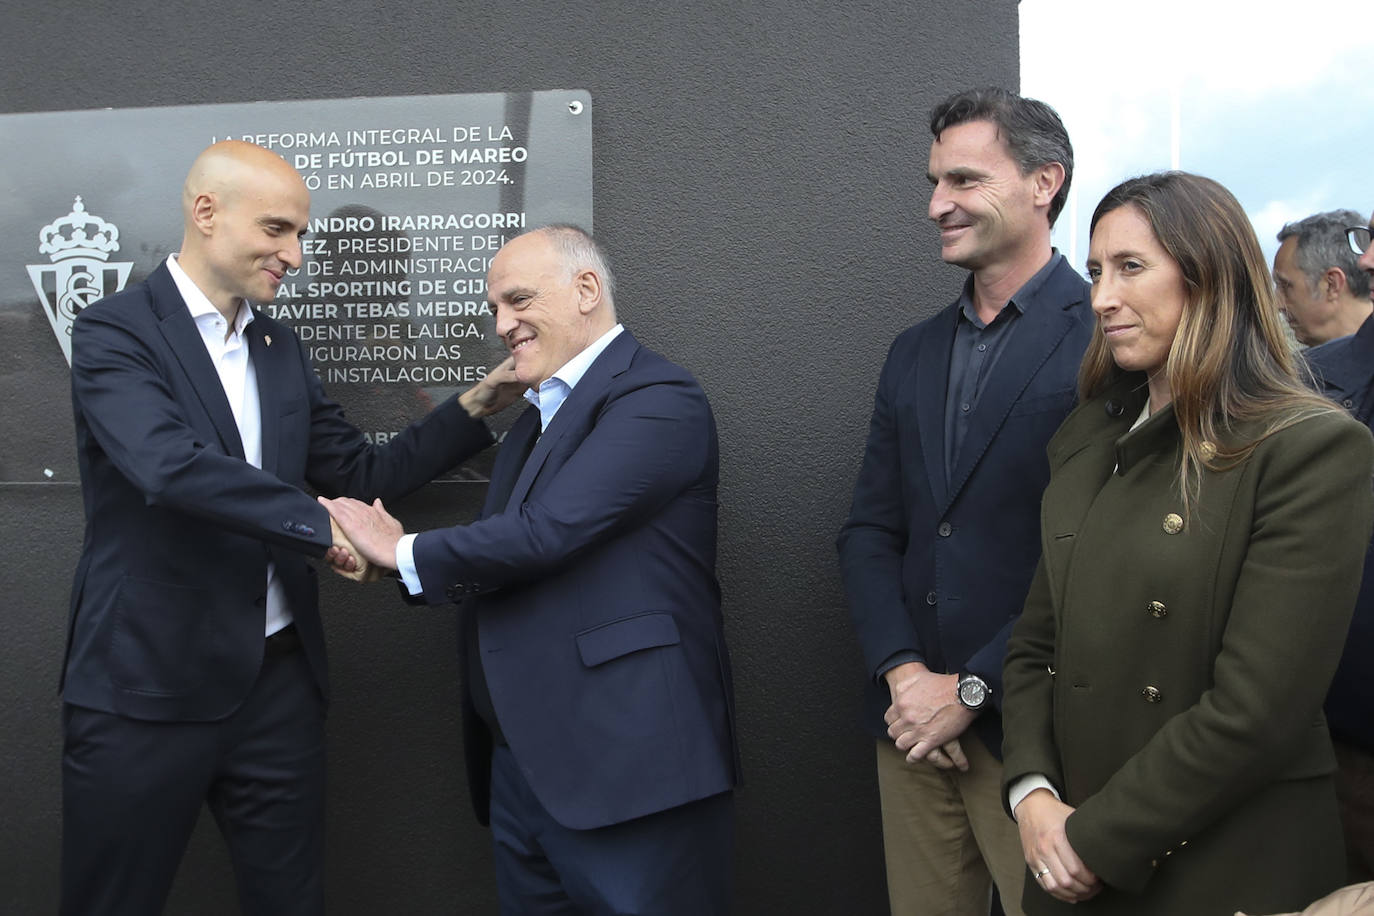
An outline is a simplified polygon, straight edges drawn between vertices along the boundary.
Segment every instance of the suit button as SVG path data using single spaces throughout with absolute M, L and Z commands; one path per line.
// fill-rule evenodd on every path
M 1348 409 L 1353 409 L 1354 403 L 1352 399 L 1347 398 L 1342 401 L 1343 406 Z
M 1169 513 L 1164 518 L 1162 522 L 1162 527 L 1165 533 L 1169 535 L 1175 535 L 1181 532 L 1184 527 L 1184 521 L 1181 516 L 1176 513 Z
M 926 602 L 928 605 L 933 606 L 937 604 L 937 594 L 933 591 L 929 591 L 926 596 Z
M 315 533 L 315 529 L 310 525 L 300 524 L 297 529 L 300 534 L 307 537 L 313 537 Z
M 1105 405 L 1105 410 L 1108 416 L 1115 418 L 1121 417 L 1125 411 L 1124 405 L 1114 399 L 1109 399 Z
M 459 599 L 459 589 L 455 586 L 450 586 L 445 589 L 445 594 L 450 600 L 455 601 Z
M 1152 617 L 1157 618 L 1162 618 L 1168 615 L 1167 608 L 1165 604 L 1159 601 L 1152 601 L 1148 604 L 1147 608 Z
M 1162 694 L 1155 686 L 1147 686 L 1141 690 L 1141 694 L 1146 701 L 1150 703 L 1158 703 L 1162 701 Z
M 946 521 L 939 524 L 936 532 L 942 537 L 949 537 L 952 532 L 952 525 Z
M 282 524 L 283 529 L 288 532 L 294 532 L 294 523 L 290 521 L 284 521 Z

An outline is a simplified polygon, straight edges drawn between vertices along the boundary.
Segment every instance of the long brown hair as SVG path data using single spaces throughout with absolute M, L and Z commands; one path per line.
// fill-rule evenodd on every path
M 1109 191 L 1091 216 L 1090 235 L 1104 215 L 1123 206 L 1132 206 L 1148 221 L 1157 240 L 1179 266 L 1188 289 L 1182 314 L 1165 366 L 1177 422 L 1182 434 L 1184 452 L 1179 471 L 1179 485 L 1185 508 L 1196 499 L 1203 469 L 1232 467 L 1245 460 L 1264 438 L 1307 417 L 1338 409 L 1303 385 L 1281 325 L 1266 262 L 1252 226 L 1236 198 L 1216 181 L 1186 172 L 1170 171 L 1129 179 Z M 1094 334 L 1079 371 L 1079 390 L 1081 399 L 1091 398 L 1124 373 L 1115 363 L 1103 334 Z M 1260 420 L 1259 432 L 1240 433 L 1237 424 Z

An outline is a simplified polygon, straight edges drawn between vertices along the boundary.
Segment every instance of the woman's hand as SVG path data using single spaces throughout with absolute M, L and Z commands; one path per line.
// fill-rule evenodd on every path
M 1099 878 L 1089 870 L 1073 849 L 1067 837 L 1065 827 L 1068 817 L 1075 809 L 1055 798 L 1049 790 L 1041 788 L 1031 792 L 1017 806 L 1014 813 L 1017 820 L 1025 861 L 1043 889 L 1057 899 L 1070 903 L 1085 901 L 1097 895 L 1104 886 Z

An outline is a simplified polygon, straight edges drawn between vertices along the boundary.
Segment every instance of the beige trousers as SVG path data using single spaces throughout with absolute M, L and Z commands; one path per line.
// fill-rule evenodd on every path
M 924 761 L 911 765 L 889 740 L 877 741 L 877 763 L 891 916 L 988 916 L 993 884 L 995 880 L 1007 916 L 1022 916 L 1021 899 L 1026 869 L 1016 824 L 1005 813 L 1001 797 L 1002 765 L 971 732 L 960 739 L 970 766 L 969 771 L 941 770 Z

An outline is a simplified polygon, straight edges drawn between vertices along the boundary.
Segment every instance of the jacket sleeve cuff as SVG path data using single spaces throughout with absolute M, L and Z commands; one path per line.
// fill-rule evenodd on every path
M 1007 789 L 1007 804 L 1013 820 L 1016 820 L 1015 809 L 1032 792 L 1041 788 L 1049 790 L 1057 800 L 1062 800 L 1058 792 L 1044 774 L 1032 773 L 1017 778 Z

